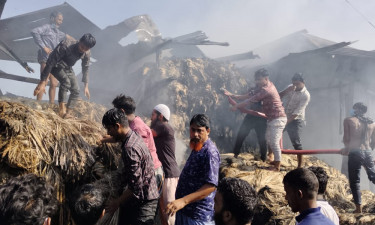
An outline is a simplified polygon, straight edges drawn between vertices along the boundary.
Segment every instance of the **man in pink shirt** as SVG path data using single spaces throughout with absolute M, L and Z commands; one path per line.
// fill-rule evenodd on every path
M 239 108 L 243 108 L 249 105 L 262 101 L 263 103 L 262 108 L 267 117 L 267 127 L 266 136 L 267 142 L 274 154 L 274 161 L 270 162 L 275 166 L 271 170 L 279 171 L 280 169 L 281 155 L 280 140 L 282 136 L 282 133 L 287 121 L 286 115 L 278 92 L 276 88 L 273 83 L 269 79 L 269 72 L 265 69 L 261 69 L 256 71 L 254 76 L 257 88 L 254 95 L 251 96 L 246 100 L 233 106 L 232 108 L 233 112 Z

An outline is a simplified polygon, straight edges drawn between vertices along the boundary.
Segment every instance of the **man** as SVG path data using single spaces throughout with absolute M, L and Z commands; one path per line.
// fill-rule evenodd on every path
M 56 213 L 58 204 L 57 200 L 55 196 L 53 186 L 46 182 L 46 180 L 33 174 L 29 174 L 21 176 L 10 178 L 6 183 L 0 186 L 0 224 L 35 225 L 50 225 L 52 216 Z
M 266 160 L 267 152 L 267 145 L 265 136 L 267 125 L 267 119 L 258 116 L 247 114 L 246 115 L 239 129 L 233 151 L 236 158 L 240 153 L 241 147 L 246 137 L 253 128 L 256 133 L 260 150 L 261 158 L 262 162 Z M 255 93 L 255 87 L 246 94 L 242 95 L 237 95 L 233 94 L 226 90 L 224 90 L 224 95 L 232 98 L 238 100 L 244 100 L 254 95 Z M 262 106 L 261 102 L 250 105 L 250 109 L 256 111 L 261 111 Z
M 317 198 L 317 206 L 320 207 L 321 212 L 328 218 L 336 225 L 339 225 L 339 219 L 337 214 L 333 208 L 326 200 L 324 196 L 324 194 L 326 190 L 328 179 L 329 178 L 325 170 L 321 167 L 309 167 L 308 169 L 314 173 L 318 180 L 319 184 L 319 186 Z
M 163 184 L 164 176 L 163 167 L 162 169 L 162 164 L 159 160 L 156 149 L 153 137 L 151 130 L 144 122 L 141 118 L 135 115 L 136 104 L 134 100 L 130 96 L 118 95 L 112 102 L 115 108 L 119 109 L 124 111 L 126 115 L 129 122 L 129 127 L 139 135 L 141 136 L 150 152 L 153 160 L 156 178 L 158 186 L 159 193 L 161 193 Z M 106 141 L 104 138 L 102 141 Z M 111 140 L 106 140 L 109 141 Z
M 136 225 L 139 224 L 153 224 L 159 196 L 155 178 L 153 161 L 150 153 L 141 137 L 131 130 L 125 113 L 119 109 L 111 109 L 105 113 L 102 120 L 102 124 L 106 129 L 108 134 L 115 140 L 122 143 L 121 146 L 122 151 L 121 156 L 124 164 L 123 173 L 127 187 L 123 192 L 120 197 L 111 201 L 105 211 L 112 215 L 120 206 L 119 219 L 119 225 L 128 224 Z
M 216 225 L 241 225 L 250 224 L 252 220 L 254 213 L 254 209 L 257 203 L 257 195 L 255 189 L 247 182 L 238 178 L 223 178 L 219 183 L 215 197 L 215 215 L 214 217 Z
M 292 79 L 292 85 L 280 92 L 280 97 L 284 100 L 284 104 L 285 110 L 287 117 L 287 122 L 285 128 L 288 134 L 292 144 L 295 150 L 303 150 L 302 145 L 300 139 L 302 128 L 305 123 L 305 110 L 310 100 L 310 95 L 305 86 L 305 82 L 303 77 L 301 73 L 296 73 Z M 297 155 L 298 168 L 302 167 L 303 161 L 302 155 Z
M 110 191 L 108 187 L 99 181 L 97 181 L 91 184 L 86 184 L 78 188 L 74 193 L 72 198 L 70 202 L 70 206 L 72 214 L 74 221 L 77 225 L 95 225 L 99 219 L 103 217 L 105 213 L 105 204 L 110 195 Z
M 281 156 L 280 139 L 281 139 L 283 130 L 287 121 L 283 106 L 276 88 L 273 84 L 269 79 L 269 72 L 265 69 L 261 69 L 256 71 L 254 76 L 255 78 L 256 85 L 258 88 L 255 94 L 244 101 L 240 103 L 233 105 L 232 109 L 233 111 L 261 101 L 263 102 L 262 112 L 263 111 L 267 117 L 267 124 L 266 137 L 267 143 L 273 152 L 274 154 L 274 160 L 270 163 L 274 166 L 269 169 L 276 171 L 280 171 Z
M 190 147 L 192 151 L 181 173 L 176 191 L 176 200 L 168 204 L 167 207 L 166 213 L 173 216 L 177 211 L 176 218 L 176 225 L 191 224 L 206 224 L 213 225 L 214 207 L 214 197 L 218 183 L 218 179 L 220 160 L 220 155 L 214 143 L 209 138 L 210 129 L 209 120 L 207 116 L 203 114 L 195 114 L 190 121 Z
M 179 174 L 180 176 L 180 171 L 177 164 L 175 154 L 175 142 L 174 131 L 169 123 L 170 117 L 170 112 L 169 107 L 163 104 L 159 104 L 154 107 L 152 112 L 151 119 L 151 129 L 154 139 L 158 157 L 162 163 L 165 176 L 160 200 L 160 204 L 162 220 L 163 224 L 174 225 L 175 221 L 175 216 L 170 216 L 162 212 L 165 211 L 167 204 L 175 200 L 175 195 Z
M 63 21 L 63 16 L 61 12 L 54 11 L 50 15 L 50 23 L 33 29 L 31 33 L 35 42 L 39 46 L 38 57 L 38 61 L 41 67 L 40 71 L 42 72 L 45 68 L 48 57 L 52 50 L 56 48 L 59 43 L 66 38 L 71 38 L 70 36 L 60 31 L 59 28 Z M 54 104 L 56 88 L 58 84 L 57 79 L 53 75 L 49 74 L 46 81 L 50 80 L 49 97 L 50 104 Z M 37 100 L 42 100 L 43 92 L 39 92 L 37 95 Z
M 353 109 L 352 116 L 345 118 L 343 125 L 344 125 L 344 133 L 343 140 L 345 147 L 342 152 L 344 155 L 348 155 L 348 164 L 349 180 L 350 186 L 356 207 L 355 213 L 361 213 L 362 211 L 361 203 L 360 180 L 360 176 L 361 166 L 364 166 L 368 176 L 369 180 L 375 184 L 375 170 L 373 158 L 371 152 L 375 147 L 375 125 L 372 119 L 365 117 L 364 115 L 367 111 L 367 106 L 360 102 L 353 104 Z
M 90 59 L 90 50 L 96 43 L 95 38 L 90 34 L 84 34 L 78 42 L 69 40 L 62 41 L 52 52 L 49 56 L 47 61 L 46 66 L 41 74 L 41 80 L 40 82 L 34 91 L 34 96 L 40 93 L 44 93 L 45 91 L 46 81 L 50 73 L 60 82 L 59 95 L 58 93 L 59 109 L 59 115 L 64 118 L 72 118 L 71 111 L 79 97 L 79 86 L 74 72 L 72 66 L 80 59 L 82 59 L 82 75 L 83 73 L 82 81 L 85 87 L 84 90 L 85 95 L 89 100 L 90 94 L 88 87 L 88 71 Z M 68 102 L 66 105 L 68 90 L 70 94 Z
M 297 212 L 301 213 L 296 217 L 297 225 L 334 225 L 332 221 L 322 214 L 319 207 L 317 207 L 316 199 L 319 186 L 318 181 L 314 173 L 307 169 L 303 168 L 298 168 L 291 171 L 286 174 L 283 179 L 284 189 L 286 193 L 285 199 L 286 199 L 293 212 Z

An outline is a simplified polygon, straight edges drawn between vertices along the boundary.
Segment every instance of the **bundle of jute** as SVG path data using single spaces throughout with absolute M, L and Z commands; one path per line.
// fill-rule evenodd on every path
M 283 178 L 287 172 L 297 167 L 297 163 L 296 156 L 290 155 L 283 155 L 281 166 L 281 172 L 274 172 L 266 169 L 268 164 L 259 160 L 257 154 L 248 153 L 241 154 L 237 159 L 233 157 L 233 154 L 221 154 L 222 162 L 220 170 L 220 177 L 236 177 L 245 180 L 255 187 L 258 192 L 259 200 L 253 223 L 258 224 L 277 224 L 284 225 L 295 224 L 295 217 L 299 213 L 293 213 L 285 198 L 284 186 L 282 182 Z M 346 176 L 339 171 L 320 160 L 315 157 L 305 156 L 305 167 L 316 166 L 322 167 L 327 173 L 329 178 L 325 195 L 327 200 L 334 208 L 338 215 L 340 220 L 340 224 L 375 224 L 375 218 L 374 213 L 375 211 L 375 194 L 369 191 L 362 191 L 363 207 L 363 214 L 357 214 L 353 213 L 355 206 L 353 202 L 348 180 Z
M 18 98 L 16 99 L 0 100 L 0 183 L 5 182 L 8 177 L 23 174 L 32 173 L 42 176 L 55 187 L 57 197 L 60 203 L 59 209 L 58 224 L 71 224 L 71 220 L 69 210 L 66 203 L 66 199 L 78 185 L 98 179 L 98 174 L 104 174 L 108 171 L 115 170 L 118 168 L 120 160 L 120 150 L 117 144 L 108 144 L 97 146 L 97 141 L 105 134 L 105 130 L 101 124 L 97 122 L 104 113 L 105 106 L 98 107 L 100 111 L 95 111 L 95 105 L 85 102 L 79 103 L 84 107 L 80 107 L 74 113 L 75 115 L 86 114 L 84 118 L 95 117 L 95 120 L 87 120 L 80 118 L 70 119 L 64 120 L 55 113 L 54 108 L 45 103 L 41 103 L 31 100 Z
M 15 168 L 21 168 L 33 173 L 42 174 L 47 169 L 51 167 L 58 168 L 65 177 L 70 177 L 74 179 L 78 179 L 85 174 L 87 168 L 92 166 L 95 161 L 97 148 L 96 142 L 104 134 L 104 130 L 100 124 L 93 121 L 76 119 L 74 120 L 65 120 L 61 118 L 56 114 L 50 111 L 36 110 L 30 108 L 22 104 L 6 101 L 0 101 L 0 120 L 1 128 L 0 132 L 1 136 L 0 151 L 2 161 Z M 113 148 L 106 149 L 116 155 L 117 155 Z

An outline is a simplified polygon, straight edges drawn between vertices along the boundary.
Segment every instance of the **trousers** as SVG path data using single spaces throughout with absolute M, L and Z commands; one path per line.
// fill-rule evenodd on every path
M 368 178 L 371 182 L 375 184 L 375 168 L 372 155 L 370 150 L 350 150 L 348 157 L 348 164 L 349 182 L 355 204 L 361 204 L 360 180 L 360 176 L 361 166 L 363 166 L 364 167 L 367 174 Z
M 239 129 L 236 140 L 233 152 L 237 156 L 240 152 L 243 142 L 244 141 L 251 130 L 254 129 L 256 133 L 260 150 L 261 157 L 262 161 L 266 159 L 267 151 L 267 145 L 265 136 L 267 125 L 267 120 L 264 118 L 255 116 L 248 114 L 247 114 L 244 119 Z

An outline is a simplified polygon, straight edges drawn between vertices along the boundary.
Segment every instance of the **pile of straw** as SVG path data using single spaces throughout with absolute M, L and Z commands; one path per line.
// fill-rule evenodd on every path
M 50 183 L 55 185 L 58 197 L 61 203 L 59 220 L 59 224 L 69 224 L 70 216 L 66 209 L 65 197 L 78 185 L 86 182 L 90 182 L 96 178 L 95 170 L 98 166 L 102 169 L 101 174 L 117 168 L 120 161 L 120 150 L 117 145 L 104 145 L 100 147 L 96 145 L 97 141 L 101 138 L 105 131 L 101 124 L 97 122 L 105 112 L 95 111 L 95 106 L 90 103 L 81 102 L 82 107 L 76 108 L 81 111 L 75 111 L 74 115 L 85 115 L 94 119 L 86 120 L 78 118 L 64 120 L 55 113 L 54 109 L 44 103 L 39 103 L 32 100 L 22 100 L 25 104 L 18 100 L 14 102 L 10 101 L 0 100 L 0 183 L 12 176 L 28 173 L 32 173 L 45 177 Z M 48 108 L 42 109 L 47 105 Z M 98 109 L 106 109 L 102 107 Z
M 295 224 L 294 217 L 298 215 L 292 212 L 285 198 L 285 192 L 282 180 L 287 172 L 297 167 L 297 163 L 296 156 L 287 155 L 283 155 L 281 167 L 282 171 L 278 172 L 269 171 L 265 169 L 268 165 L 264 162 L 255 159 L 253 154 L 249 153 L 245 153 L 240 155 L 238 159 L 233 158 L 233 154 L 222 154 L 222 164 L 220 170 L 220 177 L 236 177 L 247 181 L 255 187 L 259 194 L 259 205 L 253 223 L 256 224 L 275 224 L 286 225 Z M 328 201 L 334 208 L 338 215 L 340 220 L 340 224 L 354 225 L 355 224 L 375 224 L 375 215 L 373 214 L 375 207 L 375 194 L 368 191 L 362 191 L 363 207 L 364 212 L 362 215 L 353 213 L 355 206 L 353 202 L 348 180 L 342 173 L 314 157 L 307 156 L 305 161 L 306 167 L 313 166 L 319 166 L 324 168 L 329 177 L 326 193 L 326 197 Z

